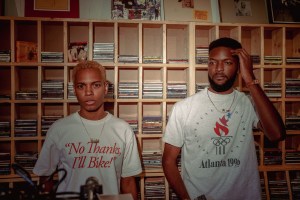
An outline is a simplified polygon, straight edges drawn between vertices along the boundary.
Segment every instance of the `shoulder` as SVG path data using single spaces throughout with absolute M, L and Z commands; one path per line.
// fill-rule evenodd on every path
M 78 119 L 80 118 L 77 119 L 76 115 L 78 115 L 77 113 L 73 113 L 63 118 L 56 120 L 50 127 L 47 133 L 47 135 L 53 135 L 55 133 L 57 134 L 69 129 L 73 127 L 73 126 L 78 124 Z
M 246 110 L 254 108 L 254 105 L 251 95 L 240 91 L 235 90 L 237 91 L 235 91 L 237 95 L 236 97 L 237 101 L 237 105 L 244 110 Z
M 130 126 L 128 122 L 127 122 L 123 119 L 119 118 L 115 116 L 110 113 L 108 113 L 107 124 L 108 124 L 113 127 L 116 128 L 120 129 L 121 130 L 125 130 L 129 128 L 130 128 Z
M 187 108 L 190 107 L 194 107 L 196 102 L 198 102 L 198 103 L 202 101 L 206 94 L 206 89 L 203 90 L 198 92 L 186 98 L 181 100 L 175 104 L 176 106 L 181 107 Z
M 125 141 L 130 141 L 130 138 L 134 138 L 133 136 L 135 135 L 131 127 L 128 122 L 109 113 L 107 117 L 108 117 L 107 124 L 107 128 L 111 130 L 111 135 L 115 135 L 115 137 L 120 138 Z
M 115 116 L 113 114 L 109 113 L 108 112 L 107 118 L 108 116 L 108 122 L 111 122 L 119 124 L 127 124 L 127 122 L 125 120 Z
M 251 97 L 250 94 L 246 94 L 245 92 L 240 92 L 242 91 L 235 90 L 236 94 L 237 94 L 237 98 L 243 101 L 244 102 L 250 102 L 251 101 Z
M 73 113 L 63 118 L 59 119 L 56 121 L 55 121 L 53 125 L 61 127 L 61 126 L 65 126 L 71 123 L 73 123 L 77 122 L 77 118 L 76 120 L 78 114 L 77 113 Z

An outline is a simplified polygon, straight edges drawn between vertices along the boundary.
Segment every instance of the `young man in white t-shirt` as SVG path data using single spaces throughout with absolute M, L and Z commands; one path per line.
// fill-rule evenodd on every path
M 254 75 L 250 56 L 237 40 L 229 38 L 221 38 L 212 42 L 209 47 L 208 76 L 210 86 L 199 92 L 175 104 L 170 115 L 163 139 L 165 143 L 163 157 L 163 167 L 165 175 L 170 185 L 181 199 L 194 199 L 202 196 L 209 200 L 257 200 L 261 198 L 259 177 L 255 147 L 252 131 L 254 127 L 261 129 L 269 140 L 275 142 L 284 139 L 285 135 L 284 125 L 280 115 L 263 91 Z M 233 87 L 238 71 L 249 90 L 254 106 L 244 93 L 237 91 Z M 181 175 L 176 164 L 177 157 L 181 151 Z
M 134 175 L 141 173 L 142 169 L 135 136 L 129 124 L 122 120 L 112 115 L 104 110 L 104 98 L 107 93 L 108 87 L 104 67 L 95 61 L 83 61 L 76 65 L 73 71 L 74 90 L 80 107 L 79 111 L 55 122 L 49 129 L 37 162 L 33 170 L 33 172 L 39 176 L 48 176 L 54 172 L 56 168 L 65 169 L 67 173 L 66 177 L 58 187 L 57 192 L 80 192 L 80 187 L 86 184 L 87 179 L 92 177 L 102 185 L 103 189 L 103 194 L 112 195 L 117 195 L 121 193 L 129 193 L 137 200 L 137 189 Z M 61 172 L 58 177 L 61 179 L 63 175 Z

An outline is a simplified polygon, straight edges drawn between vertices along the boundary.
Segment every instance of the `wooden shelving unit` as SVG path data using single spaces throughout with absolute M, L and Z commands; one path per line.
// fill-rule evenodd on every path
M 300 64 L 287 64 L 286 57 L 300 57 L 300 26 L 291 24 L 220 24 L 189 22 L 159 21 L 106 21 L 71 19 L 0 17 L 0 51 L 11 50 L 11 62 L 0 62 L 0 94 L 8 95 L 11 99 L 0 99 L 0 122 L 10 122 L 10 137 L 0 137 L 0 153 L 10 153 L 11 163 L 15 162 L 15 155 L 29 151 L 39 153 L 45 138 L 42 134 L 42 115 L 57 115 L 66 116 L 79 109 L 76 99 L 68 99 L 68 82 L 72 81 L 71 72 L 76 63 L 68 63 L 68 44 L 72 42 L 84 41 L 88 42 L 88 59 L 93 60 L 93 43 L 114 43 L 114 62 L 107 62 L 101 63 L 107 68 L 107 78 L 114 86 L 114 98 L 106 99 L 106 109 L 115 115 L 126 120 L 134 120 L 138 122 L 136 135 L 141 151 L 163 151 L 162 135 L 172 106 L 181 99 L 167 98 L 167 85 L 171 83 L 187 83 L 187 96 L 194 94 L 197 82 L 203 84 L 207 83 L 207 64 L 197 64 L 195 60 L 195 47 L 206 46 L 212 41 L 220 37 L 231 37 L 241 42 L 246 50 L 252 54 L 260 56 L 260 62 L 254 65 L 254 72 L 264 89 L 264 83 L 277 82 L 281 84 L 281 93 L 279 97 L 272 97 L 271 100 L 285 121 L 286 117 L 292 115 L 299 116 L 300 110 L 300 97 L 286 97 L 286 78 L 300 79 Z M 288 193 L 286 197 L 292 200 L 294 195 L 293 182 L 300 174 L 300 164 L 286 164 L 286 152 L 293 150 L 300 151 L 300 130 L 288 130 L 287 139 L 274 146 L 270 146 L 261 132 L 253 132 L 258 149 L 259 168 L 261 175 L 264 194 L 264 199 L 273 199 L 272 180 L 285 180 Z M 16 48 L 15 43 L 19 40 L 38 43 L 37 57 L 39 61 L 30 63 L 16 62 Z M 63 80 L 64 94 L 62 99 L 54 100 L 46 100 L 42 98 L 41 89 L 42 80 Z M 37 119 L 37 135 L 28 137 L 16 137 L 15 132 L 15 119 Z M 161 133 L 149 134 L 143 133 L 143 117 L 161 116 L 162 128 Z M 118 86 L 119 82 L 136 82 L 138 86 L 138 98 L 118 98 Z M 161 98 L 143 98 L 143 82 L 162 82 L 163 93 Z M 145 169 L 141 176 L 137 177 L 139 181 L 141 199 L 145 199 L 145 183 L 149 177 L 165 177 L 161 168 Z M 11 170 L 10 174 L 0 175 L 0 188 L 14 187 L 24 181 Z M 64 53 L 63 63 L 49 63 L 41 62 L 41 55 L 42 51 L 59 51 Z M 37 100 L 17 100 L 15 93 L 20 90 L 34 90 L 38 92 Z M 266 164 L 265 152 L 275 150 L 280 153 L 280 164 Z M 138 55 L 138 63 L 118 63 L 118 55 Z M 265 64 L 265 56 L 281 56 L 282 64 Z M 158 56 L 162 58 L 162 63 L 143 63 L 143 56 Z M 237 90 L 248 92 L 240 75 L 235 84 Z M 168 183 L 165 179 L 165 199 L 171 199 Z M 168 59 L 187 59 L 189 62 L 170 63 Z M 33 176 L 34 181 L 38 181 L 37 177 Z

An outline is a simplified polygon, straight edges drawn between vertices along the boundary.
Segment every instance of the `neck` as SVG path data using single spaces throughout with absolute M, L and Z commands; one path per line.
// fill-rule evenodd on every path
M 107 114 L 105 111 L 97 112 L 86 112 L 82 110 L 81 110 L 78 112 L 81 117 L 89 120 L 100 120 L 104 118 Z
M 228 90 L 220 92 L 215 91 L 212 87 L 210 87 L 207 89 L 211 92 L 222 95 L 228 94 L 232 93 L 234 89 L 232 88 L 231 88 Z

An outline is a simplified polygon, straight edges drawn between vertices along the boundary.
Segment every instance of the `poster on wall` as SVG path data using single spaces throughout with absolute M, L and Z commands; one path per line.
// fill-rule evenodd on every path
M 131 19 L 150 20 L 162 20 L 161 11 L 161 0 L 112 0 L 112 19 Z
M 263 24 L 268 23 L 268 18 L 266 6 L 265 1 L 257 0 L 219 0 L 219 6 L 221 22 L 226 23 L 261 23 Z
M 269 19 L 270 23 L 300 23 L 300 1 L 298 0 L 267 0 L 268 10 Z

